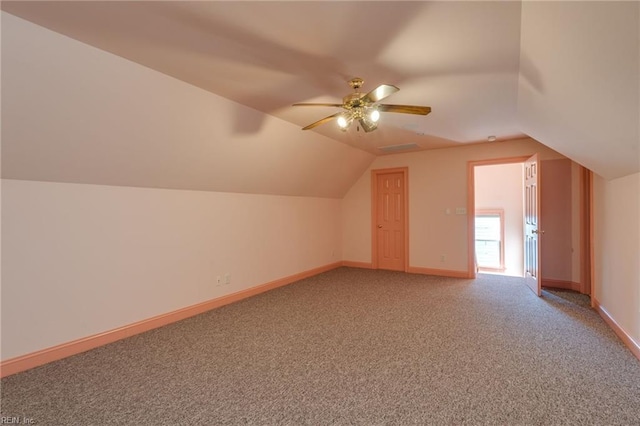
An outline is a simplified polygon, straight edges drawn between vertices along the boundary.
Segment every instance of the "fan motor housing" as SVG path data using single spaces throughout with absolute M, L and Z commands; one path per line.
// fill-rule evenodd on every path
M 358 107 L 362 107 L 366 105 L 366 102 L 363 102 L 362 99 L 363 98 L 365 94 L 361 93 L 353 93 L 344 97 L 343 100 L 344 107 L 347 109 L 357 108 Z

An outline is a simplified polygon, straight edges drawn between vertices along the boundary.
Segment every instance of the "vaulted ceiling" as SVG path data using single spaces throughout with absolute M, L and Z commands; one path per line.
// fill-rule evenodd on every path
M 252 114 L 241 108 L 231 119 L 236 133 L 255 136 L 269 127 L 270 116 L 300 128 L 337 111 L 333 108 L 291 107 L 295 102 L 337 102 L 351 91 L 346 82 L 357 75 L 365 80 L 364 92 L 386 82 L 402 89 L 385 100 L 389 103 L 432 106 L 432 113 L 426 116 L 384 113 L 377 131 L 367 134 L 354 128 L 342 133 L 332 122 L 301 133 L 300 138 L 327 138 L 376 156 L 383 154 L 380 147 L 414 143 L 418 149 L 432 149 L 486 141 L 489 135 L 500 141 L 529 135 L 609 179 L 639 171 L 640 74 L 639 9 L 637 2 L 529 2 L 505 1 L 481 2 L 313 1 L 101 2 L 22 2 L 2 1 L 4 11 L 198 87 L 264 114 Z

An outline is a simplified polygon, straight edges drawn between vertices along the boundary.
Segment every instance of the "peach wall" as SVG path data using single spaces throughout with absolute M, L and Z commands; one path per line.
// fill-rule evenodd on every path
M 523 236 L 524 225 L 523 220 L 524 211 L 523 202 L 523 163 L 506 164 L 481 166 L 475 166 L 475 209 L 504 209 L 505 254 L 505 275 L 523 276 L 524 271 Z
M 339 199 L 204 192 L 25 181 L 2 179 L 2 360 L 7 359 L 119 327 L 314 268 L 341 261 L 341 207 Z M 216 276 L 231 273 L 231 285 L 216 286 Z
M 467 272 L 467 215 L 455 215 L 455 207 L 467 208 L 467 165 L 468 161 L 529 155 L 538 152 L 542 159 L 563 158 L 560 154 L 531 139 L 526 139 L 488 144 L 479 144 L 443 149 L 377 157 L 369 169 L 378 169 L 394 167 L 409 167 L 409 262 L 411 267 L 442 269 Z M 371 203 L 370 170 L 364 172 L 343 198 L 343 236 L 344 260 L 371 263 Z M 445 254 L 445 261 L 441 262 L 441 254 Z M 451 214 L 446 214 L 446 208 L 451 209 Z
M 627 335 L 635 341 L 636 346 L 640 347 L 640 172 L 622 178 L 607 180 L 597 175 L 594 176 L 594 213 L 595 227 L 594 238 L 595 264 L 594 295 L 596 299 Z

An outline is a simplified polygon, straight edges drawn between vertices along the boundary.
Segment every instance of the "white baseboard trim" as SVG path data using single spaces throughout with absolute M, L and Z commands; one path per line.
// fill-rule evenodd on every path
M 427 268 L 419 267 L 413 267 L 409 266 L 407 273 L 422 274 L 440 276 L 444 277 L 461 278 L 476 278 L 474 277 L 470 277 L 467 271 L 448 270 L 442 269 Z
M 441 276 L 445 277 L 462 278 L 476 278 L 474 277 L 470 277 L 468 271 L 461 271 L 440 269 L 417 267 L 409 266 L 406 272 L 408 273 Z M 366 269 L 374 269 L 372 262 L 346 261 L 342 261 L 342 266 Z
M 605 321 L 612 329 L 615 333 L 639 360 L 640 360 L 640 344 L 633 339 L 614 319 L 601 305 L 597 299 L 593 298 L 594 306 L 596 310 Z
M 372 263 L 368 262 L 348 261 L 342 261 L 342 266 L 349 267 L 365 269 L 373 269 L 373 267 Z
M 580 292 L 581 288 L 581 284 L 572 281 L 551 279 L 542 278 L 541 283 L 542 287 L 545 287 L 555 289 L 563 289 L 575 291 Z

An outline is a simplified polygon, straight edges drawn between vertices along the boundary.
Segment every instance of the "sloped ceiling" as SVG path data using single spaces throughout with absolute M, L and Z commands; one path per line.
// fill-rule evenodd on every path
M 340 196 L 384 146 L 413 143 L 420 149 L 432 149 L 486 141 L 493 134 L 499 141 L 529 135 L 609 179 L 640 171 L 638 151 L 638 106 L 639 10 L 636 2 L 602 2 L 594 12 L 582 1 L 558 10 L 549 2 L 399 2 L 395 1 L 171 2 L 3 2 L 4 11 L 215 94 L 213 99 L 191 94 L 180 101 L 184 107 L 157 111 L 161 99 L 152 95 L 158 86 L 141 84 L 147 100 L 122 101 L 150 111 L 135 115 L 138 126 L 164 123 L 163 144 L 152 145 L 149 138 L 136 138 L 137 127 L 121 138 L 126 144 L 112 143 L 117 137 L 92 139 L 92 150 L 77 141 L 87 136 L 52 122 L 40 123 L 40 133 L 3 131 L 3 177 L 179 188 L 328 196 Z M 79 114 L 89 133 L 96 128 L 96 115 L 87 110 L 80 84 L 85 79 L 105 88 L 99 95 L 131 85 L 131 70 L 113 73 L 114 61 L 96 60 L 89 71 L 77 62 L 64 67 L 64 52 L 56 52 L 60 42 L 44 53 L 42 45 L 34 45 L 32 54 L 44 58 L 68 85 L 60 94 L 43 82 L 32 85 L 43 91 L 48 109 L 37 104 L 40 94 L 28 87 L 28 79 L 42 78 L 42 74 L 25 72 L 45 65 L 25 62 L 24 42 L 6 40 L 3 13 L 3 121 L 14 129 L 27 126 L 23 117 L 28 110 L 41 117 L 57 116 L 55 100 Z M 336 102 L 351 91 L 345 82 L 356 75 L 365 79 L 365 91 L 381 83 L 394 84 L 402 89 L 387 99 L 388 103 L 430 105 L 434 111 L 426 116 L 385 113 L 377 131 L 367 134 L 352 128 L 344 134 L 330 123 L 305 132 L 299 128 L 337 111 L 331 108 L 293 108 L 292 102 Z M 215 133 L 216 147 L 207 146 L 206 138 L 170 139 L 175 120 L 184 121 L 180 126 Z M 5 68 L 21 83 L 20 87 L 6 88 Z M 55 149 L 42 137 L 52 133 L 57 135 Z M 13 57 L 5 54 L 5 48 L 14 49 Z M 103 118 L 114 110 L 100 110 Z M 128 74 L 126 83 L 117 77 Z
M 527 134 L 607 178 L 620 177 L 640 170 L 640 3 L 636 2 L 524 2 L 522 6 L 521 60 L 518 99 L 518 114 L 520 129 Z
M 300 196 L 341 197 L 375 158 L 370 154 L 315 133 L 303 135 L 296 126 L 134 63 L 96 49 L 7 14 L 2 16 L 2 178 L 89 184 Z M 240 115 L 248 123 L 261 122 L 261 132 L 246 132 L 235 127 L 233 119 Z

